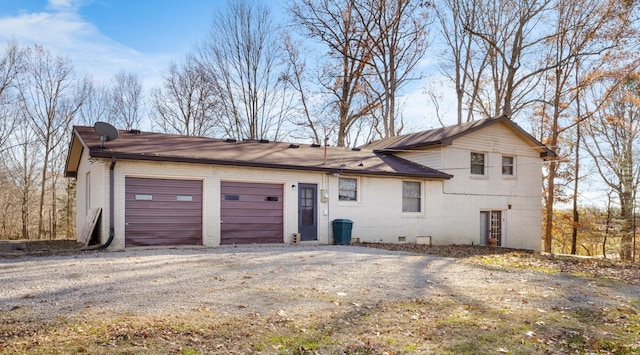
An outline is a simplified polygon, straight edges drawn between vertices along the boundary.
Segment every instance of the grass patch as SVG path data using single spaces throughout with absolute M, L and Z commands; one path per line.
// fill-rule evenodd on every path
M 384 302 L 360 307 L 344 306 L 337 311 L 333 308 L 276 322 L 273 315 L 220 315 L 204 309 L 181 315 L 148 316 L 129 314 L 113 317 L 88 312 L 73 318 L 62 318 L 45 325 L 3 317 L 0 326 L 0 352 L 28 354 L 51 353 L 85 353 L 90 354 L 130 353 L 143 354 L 166 353 L 187 354 L 216 353 L 246 353 L 259 352 L 269 354 L 341 353 L 358 354 L 431 352 L 447 354 L 508 353 L 591 353 L 640 354 L 639 335 L 637 327 L 639 310 L 634 305 L 627 309 L 605 310 L 597 315 L 585 308 L 574 311 L 550 311 L 542 314 L 534 310 L 520 309 L 516 312 L 506 312 L 499 306 L 471 307 L 444 297 L 425 300 L 419 299 L 401 302 Z

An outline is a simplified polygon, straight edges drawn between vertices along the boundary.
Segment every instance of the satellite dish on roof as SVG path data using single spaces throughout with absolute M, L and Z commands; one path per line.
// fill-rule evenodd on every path
M 115 127 L 108 123 L 104 122 L 96 122 L 94 125 L 94 130 L 98 136 L 100 136 L 101 141 L 100 148 L 104 148 L 104 143 L 108 141 L 112 141 L 118 138 L 119 132 Z

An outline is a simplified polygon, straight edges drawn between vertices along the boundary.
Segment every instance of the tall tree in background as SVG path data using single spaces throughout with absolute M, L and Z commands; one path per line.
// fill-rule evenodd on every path
M 24 70 L 23 49 L 19 47 L 17 43 L 13 42 L 8 42 L 0 55 L 0 96 L 4 94 L 6 90 L 16 85 L 16 80 L 19 74 Z
M 40 143 L 43 156 L 40 177 L 40 196 L 38 221 L 38 239 L 43 238 L 45 217 L 44 213 L 45 198 L 50 172 L 59 169 L 51 165 L 53 154 L 57 147 L 67 141 L 61 138 L 66 134 L 75 115 L 84 100 L 86 89 L 74 81 L 72 64 L 65 58 L 53 55 L 47 50 L 39 46 L 30 47 L 26 55 L 26 70 L 19 83 L 19 97 L 22 116 L 29 121 L 31 127 Z
M 309 72 L 305 56 L 303 55 L 305 48 L 302 42 L 294 40 L 287 32 L 284 36 L 285 64 L 290 67 L 288 73 L 284 78 L 289 84 L 292 90 L 296 92 L 299 98 L 299 104 L 294 106 L 292 117 L 292 122 L 295 126 L 300 128 L 301 132 L 295 134 L 299 136 L 303 134 L 303 138 L 310 138 L 314 143 L 319 144 L 323 143 L 321 139 L 323 124 L 319 118 L 323 113 L 313 113 L 313 95 L 309 87 L 311 81 L 309 77 Z
M 488 55 L 487 51 L 478 50 L 476 39 L 466 28 L 469 24 L 476 23 L 481 9 L 479 5 L 480 0 L 440 0 L 435 3 L 435 13 L 438 21 L 440 38 L 444 41 L 446 49 L 442 56 L 441 67 L 443 75 L 453 83 L 456 99 L 457 125 L 474 120 L 474 103 L 482 103 L 479 99 L 479 92 L 487 64 Z
M 371 52 L 372 79 L 364 78 L 370 81 L 370 86 L 374 94 L 374 103 L 379 104 L 372 112 L 373 119 L 379 124 L 373 124 L 382 139 L 395 136 L 402 131 L 402 123 L 398 121 L 398 107 L 397 98 L 403 87 L 416 78 L 412 76 L 414 70 L 424 55 L 429 45 L 428 37 L 430 20 L 428 16 L 427 7 L 416 1 L 408 0 L 374 0 L 365 2 L 360 6 L 355 7 L 362 22 L 367 36 L 368 51 Z
M 220 129 L 219 117 L 217 112 L 219 108 L 218 97 L 215 87 L 208 82 L 208 78 L 205 69 L 197 63 L 193 57 L 189 56 L 182 64 L 171 63 L 168 73 L 165 77 L 163 87 L 156 90 L 152 93 L 152 105 L 155 115 L 154 120 L 163 131 L 173 133 L 190 136 L 208 136 L 216 133 L 216 128 Z
M 137 75 L 120 71 L 114 75 L 113 81 L 110 92 L 110 112 L 109 121 L 118 127 L 128 130 L 139 127 L 142 117 L 143 104 L 142 85 Z
M 482 93 L 481 102 L 475 102 L 476 106 L 483 106 L 484 115 L 491 117 L 503 115 L 512 118 L 520 111 L 529 106 L 534 100 L 529 94 L 535 89 L 541 73 L 553 68 L 538 57 L 541 47 L 546 39 L 554 33 L 548 28 L 540 25 L 543 18 L 548 17 L 552 7 L 552 0 L 480 0 L 478 4 L 480 8 L 476 23 L 465 23 L 465 29 L 482 41 L 484 50 L 488 55 L 488 79 L 486 87 L 481 87 Z
M 16 42 L 9 42 L 5 47 L 0 54 L 0 153 L 5 149 L 4 144 L 14 128 L 16 114 L 15 103 L 15 93 L 11 90 L 17 86 L 17 79 L 19 74 L 24 71 L 24 50 L 18 46 Z
M 350 128 L 361 118 L 370 115 L 373 109 L 380 105 L 380 99 L 373 94 L 367 76 L 372 75 L 372 55 L 370 43 L 372 39 L 366 29 L 373 28 L 373 18 L 371 14 L 357 12 L 357 7 L 361 5 L 355 0 L 299 0 L 290 5 L 290 11 L 294 21 L 306 37 L 314 39 L 321 43 L 326 49 L 326 61 L 320 72 L 319 78 L 320 84 L 329 96 L 328 106 L 336 119 L 335 125 L 337 129 L 337 146 L 345 146 L 348 138 Z
M 17 132 L 18 125 L 22 122 L 19 117 L 20 112 L 18 108 L 16 90 L 19 75 L 24 71 L 24 49 L 18 46 L 17 42 L 8 42 L 0 53 L 0 189 L 3 193 L 0 198 L 1 218 L 1 229 L 4 236 L 9 236 L 21 234 L 25 240 L 28 236 L 27 228 L 28 224 L 23 220 L 21 233 L 15 222 L 20 220 L 25 214 L 17 213 L 17 206 L 21 205 L 19 196 L 20 192 L 18 188 L 20 181 L 15 179 L 16 171 L 12 165 L 11 156 L 15 150 L 22 146 L 12 138 Z
M 199 63 L 206 69 L 209 83 L 220 97 L 220 114 L 226 121 L 221 123 L 228 136 L 239 139 L 278 139 L 285 134 L 282 131 L 289 109 L 291 97 L 287 89 L 287 82 L 283 77 L 284 70 L 281 59 L 285 56 L 279 44 L 278 31 L 272 22 L 270 10 L 261 3 L 245 0 L 231 0 L 226 8 L 215 14 L 210 31 L 203 43 L 199 46 L 196 56 Z
M 552 252 L 553 226 L 553 205 L 563 186 L 558 180 L 568 181 L 578 178 L 576 170 L 572 176 L 570 172 L 574 167 L 567 165 L 562 166 L 560 161 L 578 158 L 569 154 L 577 154 L 578 150 L 568 149 L 568 145 L 563 143 L 563 133 L 590 117 L 597 108 L 590 110 L 582 110 L 578 94 L 590 85 L 598 80 L 615 55 L 612 53 L 623 39 L 630 36 L 626 20 L 629 15 L 629 9 L 619 5 L 615 1 L 605 2 L 594 0 L 557 0 L 551 17 L 554 21 L 552 35 L 545 42 L 547 53 L 544 63 L 550 69 L 545 71 L 543 85 L 547 90 L 538 90 L 541 94 L 539 109 L 533 117 L 541 127 L 540 132 L 540 140 L 555 150 L 560 159 L 549 163 L 545 178 L 545 226 L 543 240 L 543 251 Z M 576 205 L 574 218 L 578 219 L 578 211 Z M 577 189 L 574 183 L 574 194 Z
M 32 228 L 32 211 L 38 207 L 35 201 L 37 189 L 38 169 L 40 164 L 42 164 L 42 157 L 40 147 L 40 143 L 34 131 L 31 129 L 29 119 L 21 114 L 11 137 L 11 147 L 5 152 L 3 162 L 4 167 L 6 167 L 7 175 L 12 184 L 17 196 L 16 199 L 20 211 L 19 215 L 20 227 L 20 238 L 25 239 L 29 239 L 34 228 Z
M 87 84 L 87 95 L 85 100 L 78 113 L 78 119 L 79 123 L 90 126 L 99 121 L 108 122 L 110 121 L 110 90 L 106 85 L 96 85 L 93 80 L 86 78 L 85 81 Z
M 640 74 L 635 74 L 626 78 L 624 85 L 620 87 L 615 82 L 612 96 L 607 100 L 607 104 L 587 127 L 589 143 L 585 145 L 594 162 L 599 174 L 603 180 L 618 196 L 621 212 L 621 217 L 625 222 L 621 243 L 620 256 L 622 260 L 631 260 L 633 255 L 633 243 L 635 231 L 635 216 L 636 198 L 640 181 L 640 157 L 638 156 L 640 147 Z

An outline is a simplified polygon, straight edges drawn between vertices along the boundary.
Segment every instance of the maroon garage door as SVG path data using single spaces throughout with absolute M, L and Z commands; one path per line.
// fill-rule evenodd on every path
M 221 244 L 277 243 L 283 243 L 283 184 L 247 183 L 222 181 L 221 186 Z
M 126 177 L 125 182 L 125 247 L 138 246 L 202 245 L 202 181 L 196 180 L 183 180 L 138 178 Z

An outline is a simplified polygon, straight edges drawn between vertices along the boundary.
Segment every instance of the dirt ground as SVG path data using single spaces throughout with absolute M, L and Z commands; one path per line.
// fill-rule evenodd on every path
M 522 267 L 545 268 L 559 272 L 569 272 L 608 278 L 636 285 L 640 285 L 640 263 L 627 263 L 612 259 L 591 258 L 542 254 L 523 250 L 517 250 L 502 248 L 487 248 L 463 245 L 435 246 L 408 244 L 367 243 L 358 245 L 367 247 L 398 251 L 404 251 L 418 254 L 457 258 L 469 263 L 481 264 L 486 263 L 493 258 L 493 263 L 499 264 L 505 260 L 511 258 L 513 263 L 513 254 L 518 255 L 517 260 Z M 70 255 L 80 253 L 88 253 L 97 251 L 83 251 L 84 245 L 73 240 L 50 240 L 4 241 L 0 240 L 0 258 L 15 257 L 26 255 L 37 256 Z
M 472 246 L 422 246 L 409 244 L 299 247 L 293 246 L 147 250 L 120 252 L 80 252 L 76 242 L 44 242 L 25 243 L 23 250 L 13 250 L 0 257 L 0 279 L 4 289 L 0 290 L 0 353 L 174 353 L 189 354 L 212 353 L 319 354 L 410 354 L 414 353 L 457 354 L 501 353 L 522 354 L 598 353 L 603 354 L 640 354 L 640 265 L 607 260 L 552 256 L 506 249 Z

